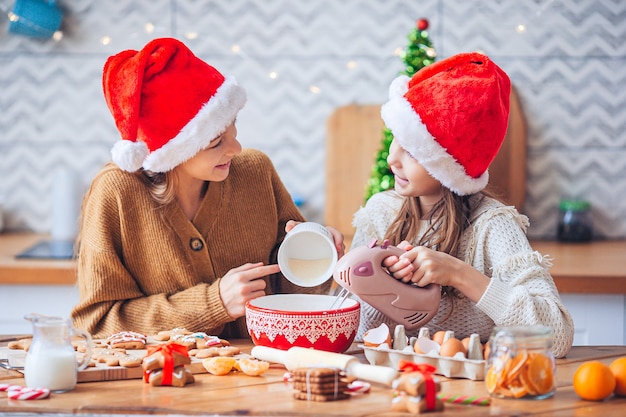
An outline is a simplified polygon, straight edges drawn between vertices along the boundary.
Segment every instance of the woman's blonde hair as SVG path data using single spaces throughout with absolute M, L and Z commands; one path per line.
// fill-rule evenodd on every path
M 136 174 L 146 185 L 149 192 L 156 201 L 165 206 L 175 200 L 175 192 L 177 181 L 174 171 L 170 171 L 162 173 L 160 172 L 154 172 L 142 169 L 136 172 Z

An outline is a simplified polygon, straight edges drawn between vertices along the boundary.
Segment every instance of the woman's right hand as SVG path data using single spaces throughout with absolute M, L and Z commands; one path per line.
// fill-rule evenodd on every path
M 247 263 L 239 267 L 231 269 L 222 278 L 220 282 L 220 294 L 226 310 L 229 315 L 234 318 L 238 318 L 245 315 L 245 303 L 249 300 L 257 298 L 265 295 L 266 282 L 260 278 L 280 272 L 280 268 L 277 264 L 271 265 L 265 265 L 261 262 L 257 263 Z

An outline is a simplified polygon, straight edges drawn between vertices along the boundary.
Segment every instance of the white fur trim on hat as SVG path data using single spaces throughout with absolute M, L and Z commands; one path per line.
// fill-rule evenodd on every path
M 149 152 L 147 145 L 142 141 L 118 140 L 111 149 L 112 160 L 122 169 L 129 172 L 135 172 L 141 167 Z
M 389 90 L 389 100 L 381 108 L 381 116 L 386 125 L 392 132 L 395 141 L 414 158 L 436 179 L 452 191 L 460 195 L 472 194 L 481 190 L 487 185 L 489 176 L 487 170 L 479 178 L 473 178 L 466 173 L 465 168 L 436 141 L 404 95 L 408 90 L 409 77 L 403 75 L 396 78 L 391 84 Z
M 148 155 L 143 163 L 144 169 L 156 172 L 167 172 L 196 155 L 200 151 L 208 146 L 210 142 L 221 134 L 234 120 L 246 101 L 246 94 L 244 89 L 238 85 L 234 77 L 225 77 L 224 81 L 215 94 L 181 130 L 177 135 L 160 148 Z

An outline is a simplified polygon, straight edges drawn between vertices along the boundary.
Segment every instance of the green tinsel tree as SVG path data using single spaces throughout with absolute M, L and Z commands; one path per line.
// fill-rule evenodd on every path
M 416 25 L 408 35 L 409 42 L 407 48 L 400 55 L 406 65 L 405 69 L 400 73 L 411 77 L 420 69 L 434 62 L 436 58 L 436 52 L 431 43 L 427 29 L 429 24 L 427 19 L 422 18 L 417 21 Z M 393 139 L 393 135 L 389 129 L 385 127 L 383 131 L 383 136 L 381 148 L 376 155 L 376 160 L 374 164 L 370 178 L 368 181 L 365 198 L 366 201 L 373 195 L 377 193 L 394 187 L 394 180 L 393 175 L 388 166 L 387 162 L 387 158 L 389 151 L 389 147 Z

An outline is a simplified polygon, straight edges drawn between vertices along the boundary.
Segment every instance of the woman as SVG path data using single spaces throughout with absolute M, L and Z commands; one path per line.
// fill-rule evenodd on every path
M 532 249 L 525 234 L 529 219 L 517 212 L 514 207 L 506 206 L 484 190 L 488 181 L 488 167 L 495 157 L 505 136 L 509 110 L 510 80 L 506 74 L 486 56 L 476 53 L 468 53 L 454 56 L 423 68 L 410 79 L 400 76 L 391 84 L 389 101 L 381 108 L 382 118 L 394 136 L 387 159 L 395 178 L 394 190 L 376 194 L 355 215 L 353 221 L 356 231 L 352 247 L 367 244 L 372 238 L 385 239 L 407 251 L 401 255 L 387 257 L 382 263 L 395 278 L 416 286 L 436 284 L 442 287 L 442 298 L 437 314 L 425 325 L 431 332 L 452 330 L 459 340 L 477 332 L 483 342 L 487 341 L 494 326 L 543 324 L 551 327 L 554 333 L 554 354 L 563 357 L 572 346 L 574 329 L 572 318 L 561 301 L 549 271 L 550 262 Z M 371 306 L 363 303 L 358 340 L 364 332 L 385 322 L 393 328 L 394 322 Z
M 103 84 L 105 97 L 122 138 L 112 149 L 112 161 L 95 177 L 83 202 L 78 250 L 78 281 L 80 300 L 71 313 L 75 326 L 85 329 L 98 339 L 122 331 L 134 331 L 148 334 L 178 328 L 230 338 L 248 337 L 244 317 L 246 301 L 271 293 L 307 292 L 328 293 L 330 282 L 318 287 L 303 289 L 292 284 L 284 278 L 275 262 L 278 248 L 288 230 L 303 219 L 267 156 L 256 150 L 243 150 L 237 139 L 235 117 L 246 101 L 245 91 L 230 77 L 225 77 L 214 68 L 196 57 L 185 45 L 175 39 L 165 38 L 151 41 L 140 51 L 124 51 L 108 59 L 104 67 Z M 330 227 L 339 252 L 343 254 L 343 236 Z

